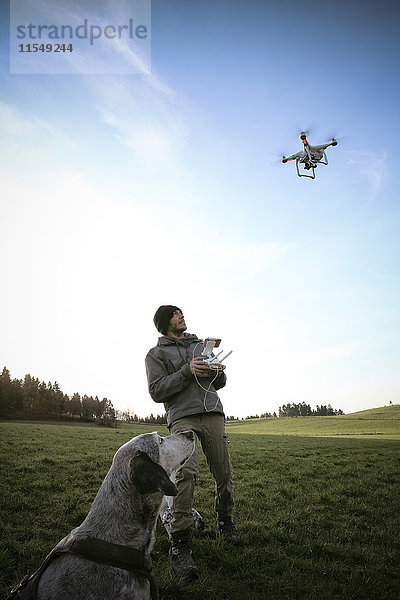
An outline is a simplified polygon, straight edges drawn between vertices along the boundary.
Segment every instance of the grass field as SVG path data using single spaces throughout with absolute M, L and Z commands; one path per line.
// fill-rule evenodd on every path
M 236 522 L 243 535 L 240 547 L 226 547 L 217 533 L 213 510 L 213 482 L 203 459 L 195 497 L 195 506 L 206 518 L 207 530 L 194 536 L 194 552 L 201 571 L 201 578 L 188 586 L 175 578 L 169 566 L 167 535 L 159 525 L 152 560 L 160 588 L 161 600 L 259 600 L 269 598 L 276 600 L 397 600 L 400 596 L 400 524 L 399 477 L 400 455 L 400 407 L 387 408 L 339 417 L 311 418 L 258 420 L 228 424 L 231 454 L 235 472 Z M 1 487 L 0 598 L 5 597 L 12 586 L 28 572 L 32 572 L 57 541 L 83 520 L 119 446 L 137 434 L 153 430 L 154 426 L 124 426 L 119 429 L 32 423 L 0 423 L 1 443 Z M 166 429 L 158 427 L 159 434 L 167 434 Z
M 256 434 L 315 436 L 349 436 L 353 437 L 364 436 L 379 436 L 390 439 L 400 439 L 400 405 L 395 405 L 340 416 L 318 417 L 272 418 L 229 422 L 228 429 L 232 432 Z

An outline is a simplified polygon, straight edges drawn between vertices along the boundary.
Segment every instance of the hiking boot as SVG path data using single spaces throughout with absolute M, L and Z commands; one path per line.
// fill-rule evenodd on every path
M 191 532 L 189 528 L 171 534 L 171 542 L 170 555 L 171 563 L 176 575 L 190 581 L 198 577 L 198 568 L 192 557 Z
M 226 541 L 232 544 L 238 544 L 240 541 L 240 535 L 233 522 L 231 516 L 227 516 L 223 517 L 220 516 L 218 519 L 218 523 L 220 532 Z

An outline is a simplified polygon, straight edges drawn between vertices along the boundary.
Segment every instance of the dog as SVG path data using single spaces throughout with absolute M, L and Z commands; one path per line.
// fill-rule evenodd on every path
M 150 553 L 153 545 L 155 528 L 163 496 L 174 496 L 178 491 L 169 476 L 190 457 L 195 447 L 194 433 L 189 431 L 161 438 L 156 432 L 139 435 L 125 444 L 116 452 L 111 467 L 102 484 L 84 521 L 59 543 L 46 558 L 37 572 L 26 579 L 10 593 L 9 600 L 19 600 L 33 598 L 40 600 L 123 600 L 148 600 L 157 598 L 157 588 L 151 565 Z

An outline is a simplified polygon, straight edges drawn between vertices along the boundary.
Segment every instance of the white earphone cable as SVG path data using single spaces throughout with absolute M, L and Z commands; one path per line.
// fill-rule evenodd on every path
M 208 388 L 203 387 L 199 381 L 197 376 L 195 373 L 194 376 L 196 381 L 200 388 L 205 391 L 205 395 L 203 401 L 204 410 L 207 412 L 214 412 L 220 400 L 219 399 L 217 392 L 213 391 L 211 391 L 211 387 L 213 383 L 216 379 L 220 373 L 216 369 L 216 374 L 215 376 L 211 381 L 208 387 Z M 209 393 L 211 394 L 215 394 L 217 397 L 217 401 L 215 405 L 212 409 L 207 408 L 206 400 Z M 203 342 L 198 342 L 194 348 L 193 351 L 193 358 L 195 358 L 195 351 L 198 345 L 202 343 Z

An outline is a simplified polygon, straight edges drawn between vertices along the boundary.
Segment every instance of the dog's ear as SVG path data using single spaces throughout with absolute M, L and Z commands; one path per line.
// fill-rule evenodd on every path
M 175 496 L 178 491 L 176 487 L 172 482 L 163 468 L 149 457 L 147 453 L 141 451 L 132 458 L 130 463 L 131 471 L 131 480 L 134 485 L 141 494 L 152 493 L 159 491 L 168 496 Z

